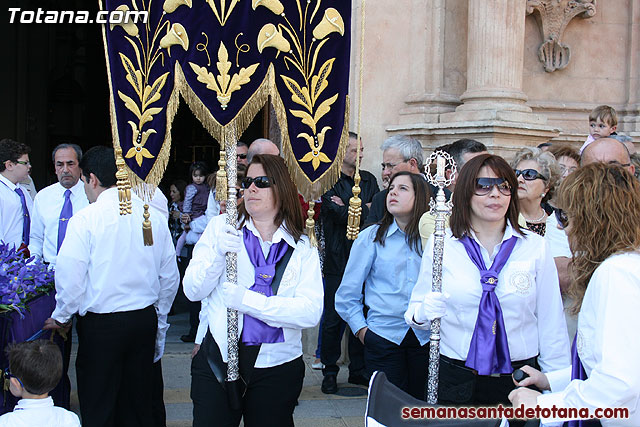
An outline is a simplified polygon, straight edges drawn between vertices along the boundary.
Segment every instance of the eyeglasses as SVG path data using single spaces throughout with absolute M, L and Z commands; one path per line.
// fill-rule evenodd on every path
M 248 177 L 244 178 L 241 183 L 241 189 L 248 189 L 253 183 L 258 188 L 268 188 L 274 184 L 270 178 L 266 176 L 259 176 L 254 178 Z
M 555 209 L 554 213 L 558 223 L 559 227 L 559 228 L 564 229 L 567 227 L 569 223 L 569 219 L 567 215 L 563 210 L 559 209 Z
M 388 168 L 389 169 L 393 169 L 400 164 L 408 162 L 411 159 L 405 160 L 404 160 L 400 162 L 394 163 L 385 162 L 387 163 L 381 163 L 381 166 L 383 171 Z
M 502 178 L 476 178 L 475 188 L 474 193 L 479 196 L 483 196 L 489 194 L 492 190 L 494 186 L 497 188 L 500 193 L 506 196 L 511 196 L 511 188 L 509 184 Z
M 19 378 L 11 374 L 11 373 L 8 366 L 3 372 L 4 380 L 4 384 L 3 386 L 5 391 L 9 390 L 9 382 L 10 378 L 16 378 L 16 379 L 25 390 L 26 390 L 23 383 L 22 382 Z
M 31 166 L 31 165 L 30 161 L 25 161 L 17 160 L 15 163 L 21 164 L 27 166 Z
M 613 161 L 609 161 L 608 163 L 614 165 L 618 165 L 622 167 L 630 167 L 631 165 L 631 163 L 621 163 L 615 160 L 611 160 Z
M 247 158 L 247 154 L 237 154 L 237 158 L 241 159 L 245 159 Z
M 545 181 L 547 180 L 547 178 L 534 169 L 523 169 L 525 170 L 514 169 L 514 171 L 516 175 L 518 178 L 521 174 L 525 180 L 528 181 L 532 181 L 537 179 L 541 179 Z

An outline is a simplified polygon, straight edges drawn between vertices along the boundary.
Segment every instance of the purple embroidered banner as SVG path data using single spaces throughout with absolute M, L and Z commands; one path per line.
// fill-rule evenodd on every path
M 348 94 L 351 2 L 335 0 L 137 0 L 106 0 L 102 8 L 109 11 L 120 11 L 124 19 L 134 11 L 140 19 L 146 12 L 147 22 L 113 24 L 104 26 L 105 47 L 108 60 L 114 145 L 119 145 L 134 186 L 143 183 L 155 185 L 160 181 L 169 157 L 171 123 L 176 112 L 179 93 L 213 137 L 224 145 L 229 140 L 228 131 L 239 136 L 271 96 L 281 132 L 284 157 L 300 191 L 307 200 L 317 198 L 337 180 L 348 137 Z

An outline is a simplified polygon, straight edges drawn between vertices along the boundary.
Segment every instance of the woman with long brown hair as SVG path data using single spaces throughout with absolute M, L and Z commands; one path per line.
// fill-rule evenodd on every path
M 404 171 L 396 174 L 390 179 L 383 216 L 379 223 L 363 230 L 353 244 L 343 278 L 335 298 L 335 310 L 349 325 L 352 331 L 365 345 L 365 365 L 370 374 L 374 371 L 383 371 L 392 383 L 417 398 L 424 399 L 428 353 L 428 332 L 420 330 L 414 330 L 404 322 L 404 313 L 408 305 L 410 293 L 418 277 L 422 247 L 418 225 L 421 217 L 429 208 L 430 190 L 423 176 Z M 364 314 L 363 293 L 368 311 Z
M 192 376 L 191 395 L 194 405 L 194 426 L 238 426 L 242 417 L 246 426 L 293 426 L 293 411 L 302 387 L 304 368 L 302 357 L 301 330 L 317 325 L 321 315 L 323 294 L 318 252 L 302 234 L 304 223 L 296 189 L 282 158 L 271 155 L 255 155 L 241 184 L 244 190 L 243 203 L 238 206 L 238 228 L 227 225 L 223 214 L 212 219 L 194 249 L 193 257 L 184 277 L 184 294 L 193 301 L 205 300 L 208 329 L 200 349 L 192 360 Z M 225 387 L 227 352 L 227 308 L 239 310 L 239 344 L 240 374 L 246 386 L 239 409 L 232 408 Z M 229 252 L 237 253 L 237 284 L 227 282 L 225 274 L 225 254 Z
M 526 364 L 538 364 L 546 371 L 565 367 L 569 361 L 569 346 L 555 266 L 542 237 L 518 226 L 519 209 L 517 192 L 518 182 L 514 172 L 505 160 L 498 156 L 484 154 L 471 159 L 461 170 L 453 197 L 453 209 L 450 221 L 451 230 L 445 235 L 442 265 L 442 292 L 432 292 L 432 278 L 434 238 L 430 239 L 424 252 L 418 281 L 413 291 L 405 319 L 409 325 L 429 330 L 432 319 L 441 318 L 439 402 L 444 404 L 461 405 L 489 405 L 508 402 L 507 396 L 513 387 L 510 376 L 513 370 Z
M 578 329 L 572 348 L 572 364 L 565 369 L 544 374 L 529 366 L 521 368 L 530 375 L 518 384 L 521 388 L 514 390 L 509 397 L 514 405 L 550 407 L 589 408 L 593 414 L 595 408 L 625 407 L 629 410 L 628 419 L 601 419 L 604 426 L 640 426 L 640 340 L 637 335 L 640 321 L 640 187 L 638 180 L 621 166 L 597 162 L 583 167 L 567 177 L 560 188 L 558 204 L 567 215 L 563 219 L 573 256 L 572 281 L 568 292 L 574 299 L 573 312 L 578 314 Z M 531 385 L 552 392 L 544 395 L 525 387 Z

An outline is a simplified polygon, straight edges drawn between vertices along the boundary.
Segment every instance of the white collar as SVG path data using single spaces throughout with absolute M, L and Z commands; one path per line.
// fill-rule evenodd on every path
M 285 223 L 284 221 L 280 226 L 274 233 L 271 240 L 271 244 L 275 244 L 284 239 L 291 247 L 295 248 L 296 244 L 295 240 L 284 228 Z M 249 231 L 250 231 L 258 238 L 261 243 L 263 243 L 262 238 L 253 221 L 250 215 L 245 222 L 245 225 Z
M 15 184 L 2 174 L 0 172 L 0 181 L 2 181 L 7 187 L 13 191 L 15 191 L 15 189 L 19 187 L 19 184 Z
M 50 407 L 54 406 L 53 400 L 51 396 L 41 399 L 20 399 L 17 404 L 14 410 L 28 409 L 32 409 Z

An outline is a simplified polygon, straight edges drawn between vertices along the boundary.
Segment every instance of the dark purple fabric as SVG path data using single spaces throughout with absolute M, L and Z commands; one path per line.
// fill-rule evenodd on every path
M 271 286 L 275 273 L 275 268 L 277 263 L 285 254 L 289 246 L 283 238 L 279 243 L 271 245 L 266 261 L 262 251 L 259 240 L 251 231 L 244 227 L 243 230 L 243 238 L 245 247 L 255 270 L 255 284 L 248 289 L 264 295 L 267 297 L 273 296 L 273 292 Z M 264 343 L 275 343 L 284 342 L 284 337 L 282 328 L 272 327 L 258 319 L 244 313 L 244 321 L 242 333 L 242 342 L 248 345 L 258 345 Z
M 210 189 L 206 182 L 201 184 L 191 184 L 197 189 L 195 196 L 193 197 L 191 209 L 191 220 L 201 216 L 205 214 L 207 207 Z
M 23 216 L 24 216 L 23 220 L 22 243 L 26 245 L 30 244 L 29 243 L 30 227 L 30 217 L 24 194 L 21 188 L 17 187 L 13 190 L 19 195 L 21 201 Z
M 73 210 L 72 203 L 70 198 L 71 194 L 71 190 L 67 189 L 64 194 L 65 199 L 59 218 L 59 223 L 57 241 L 57 253 L 59 250 L 66 234 L 66 231 L 69 219 L 73 216 Z
M 577 350 L 577 333 L 573 341 L 571 351 L 572 361 L 571 380 L 586 380 L 588 377 L 580 360 Z M 601 426 L 601 424 L 598 420 L 594 419 L 590 419 L 586 420 L 574 420 L 566 422 L 565 425 L 568 427 L 592 427 Z
M 474 369 L 481 375 L 490 375 L 496 373 L 509 374 L 513 372 L 508 345 L 507 336 L 500 303 L 495 293 L 499 274 L 506 263 L 517 241 L 517 237 L 513 236 L 509 239 L 503 242 L 490 268 L 486 269 L 479 244 L 469 236 L 464 236 L 460 240 L 470 258 L 480 271 L 480 281 L 483 291 L 480 301 L 478 315 L 465 365 L 470 368 Z

